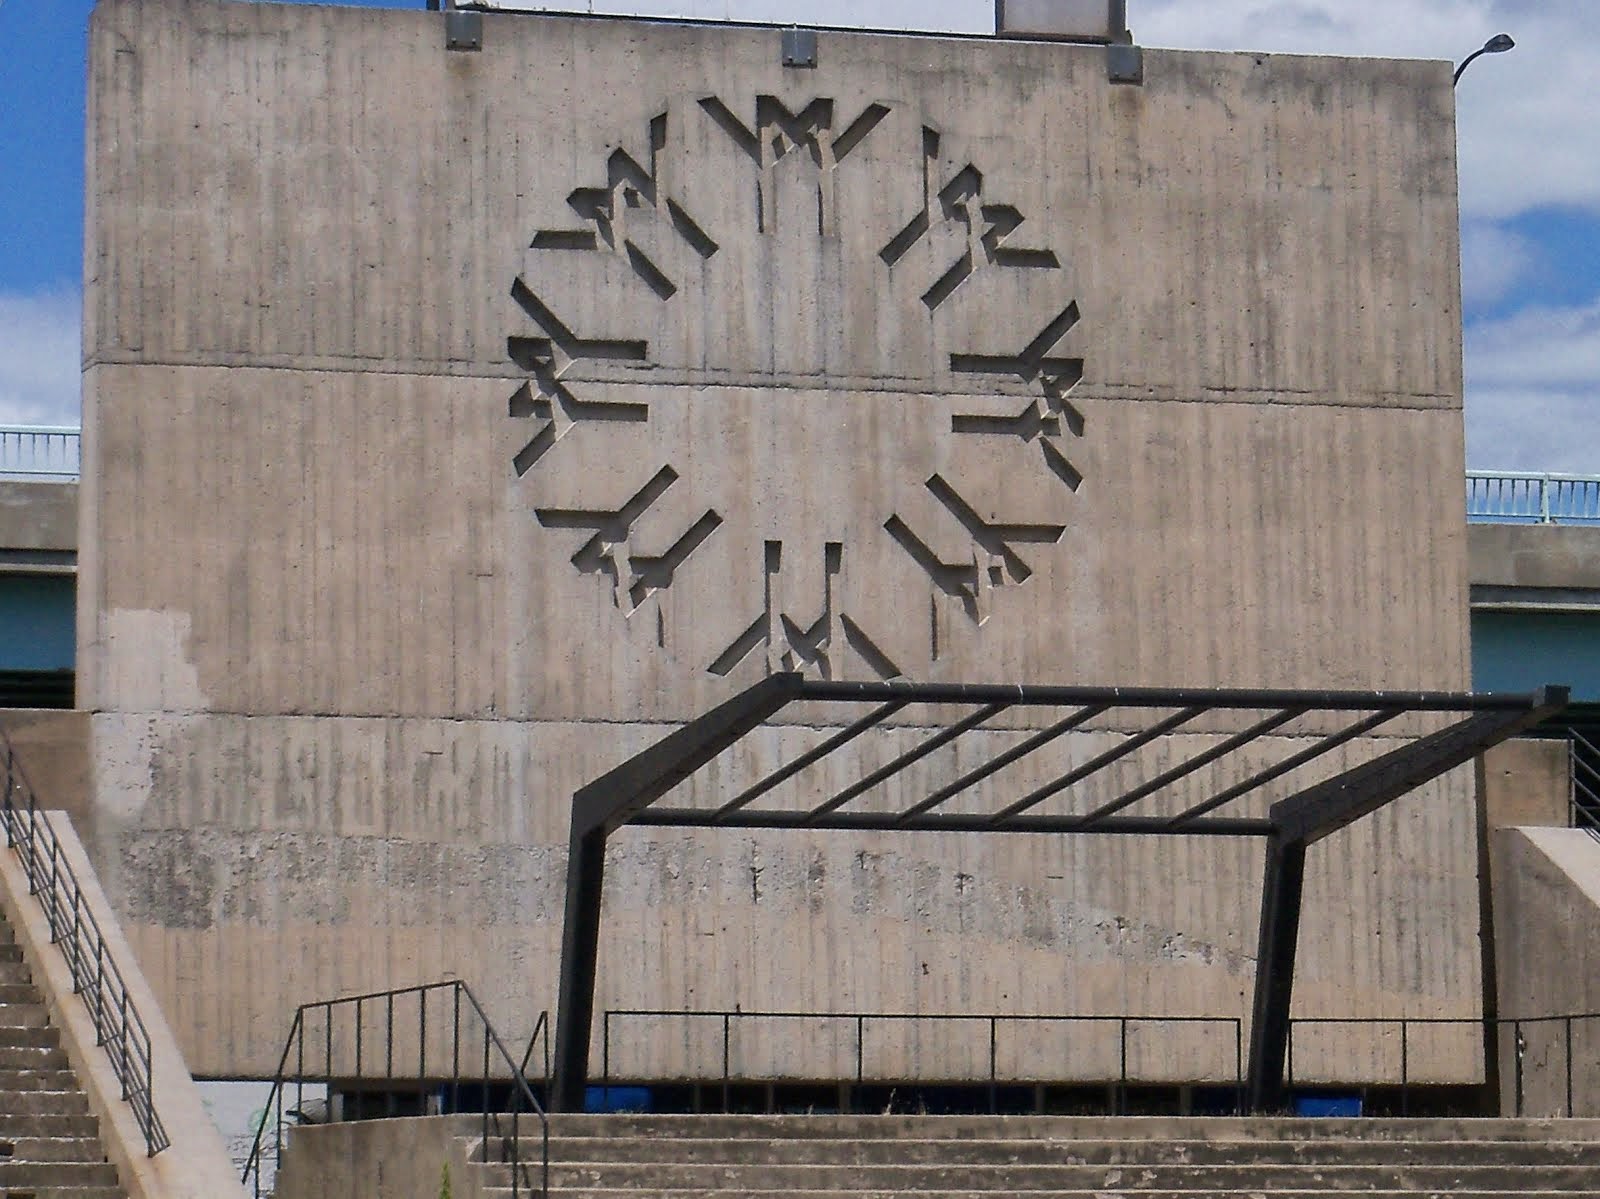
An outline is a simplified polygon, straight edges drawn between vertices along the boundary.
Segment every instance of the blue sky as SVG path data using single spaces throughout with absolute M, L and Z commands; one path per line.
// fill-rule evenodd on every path
M 1600 472 L 1600 429 L 1592 419 L 1600 389 L 1600 121 L 1600 8 L 1586 0 L 1129 0 L 1130 23 L 1141 43 L 1154 46 L 1457 59 L 1501 29 L 1516 36 L 1518 49 L 1474 63 L 1458 91 L 1469 463 L 1474 467 Z M 91 0 L 0 1 L 0 203 L 0 422 L 76 423 L 81 259 L 85 35 Z M 843 24 L 864 7 L 864 0 L 549 0 L 549 8 L 768 18 Z M 992 0 L 883 0 L 871 7 L 877 23 L 894 23 L 902 10 L 921 14 L 925 27 L 976 29 L 993 13 Z M 424 0 L 362 0 L 370 7 L 421 8 Z

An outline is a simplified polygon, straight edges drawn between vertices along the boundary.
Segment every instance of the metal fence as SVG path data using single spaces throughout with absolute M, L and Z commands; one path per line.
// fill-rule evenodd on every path
M 1467 516 L 1470 521 L 1489 523 L 1600 525 L 1600 476 L 1531 472 L 1467 471 Z
M 154 1106 L 151 1038 L 70 865 L 64 858 L 59 840 L 44 812 L 38 810 L 35 796 L 8 737 L 0 729 L 0 784 L 4 784 L 1 811 L 7 845 L 19 854 L 31 891 L 48 918 L 51 938 L 67 959 L 75 991 L 83 1000 L 94 1023 L 97 1043 L 105 1049 L 121 1088 L 121 1098 L 130 1105 L 152 1157 L 171 1144 Z
M 1338 1080 L 1296 1078 L 1294 1048 L 1318 1032 L 1353 1033 L 1387 1059 L 1386 1075 L 1379 1084 L 1398 1092 L 1398 1116 L 1409 1116 L 1413 1091 L 1435 1085 L 1431 1080 L 1415 1078 L 1412 1056 L 1419 1037 L 1467 1033 L 1478 1047 L 1492 1044 L 1504 1063 L 1509 1058 L 1510 1077 L 1502 1082 L 1510 1088 L 1505 1100 L 1513 1117 L 1567 1118 L 1595 1115 L 1600 1101 L 1594 1086 L 1600 1073 L 1600 1014 L 1585 1013 L 1518 1018 L 1387 1017 L 1293 1018 L 1287 1064 L 1289 1089 L 1306 1084 L 1353 1089 Z M 1346 1058 L 1362 1049 L 1343 1036 L 1342 1056 Z
M 1592 835 L 1600 836 L 1600 748 L 1583 732 L 1575 728 L 1569 730 L 1569 781 L 1570 785 L 1569 806 L 1571 827 L 1587 830 Z
M 549 1193 L 549 1123 L 545 1108 L 525 1073 L 541 1043 L 548 1076 L 548 1018 L 541 1012 L 520 1064 L 513 1058 L 467 984 L 453 980 L 304 1004 L 297 1008 L 241 1180 L 256 1198 L 270 1194 L 288 1126 L 333 1118 L 336 1092 L 343 1103 L 339 1118 L 356 1119 L 453 1113 L 478 1115 L 482 1160 L 509 1166 L 511 1199 Z M 308 1083 L 325 1088 L 328 1108 L 317 1114 L 308 1109 L 304 1093 Z M 523 1157 L 521 1138 L 530 1121 L 542 1147 L 537 1162 Z
M 844 1055 L 853 1063 L 852 1103 L 867 1084 L 891 1081 L 867 1066 L 869 1033 L 892 1038 L 907 1029 L 926 1030 L 931 1024 L 970 1029 L 980 1039 L 978 1068 L 968 1080 L 987 1088 L 990 1111 L 998 1112 L 1000 1088 L 1027 1074 L 1014 1061 L 1001 1068 L 1002 1034 L 1012 1037 L 1028 1028 L 1080 1029 L 1095 1043 L 1079 1046 L 1102 1062 L 1114 1088 L 1110 1106 L 1114 1113 L 1123 1113 L 1129 1085 L 1174 1080 L 1154 1077 L 1139 1062 L 1150 1049 L 1150 1030 L 1208 1028 L 1216 1031 L 1218 1044 L 1202 1054 L 1213 1063 L 1226 1063 L 1222 1070 L 1203 1069 L 1195 1073 L 1233 1091 L 1237 1107 L 1242 1110 L 1244 1078 L 1243 1022 L 1238 1017 L 1107 1015 L 1069 1015 L 722 1010 L 608 1009 L 602 1014 L 602 1087 L 611 1088 L 620 1039 L 614 1026 L 625 1021 L 687 1021 L 709 1026 L 712 1038 L 720 1038 L 720 1080 L 723 1108 L 730 1111 L 733 1084 L 759 1080 L 764 1071 L 741 1069 L 733 1064 L 737 1028 L 772 1021 L 810 1023 L 812 1042 L 830 1039 L 818 1027 L 831 1025 L 845 1037 Z M 700 1042 L 702 1050 L 717 1051 L 711 1043 Z M 897 1078 L 893 1081 L 915 1083 L 914 1079 Z M 927 1081 L 950 1082 L 949 1078 Z
M 75 481 L 80 475 L 80 428 L 66 426 L 32 426 L 0 424 L 0 478 L 12 477 L 56 481 Z

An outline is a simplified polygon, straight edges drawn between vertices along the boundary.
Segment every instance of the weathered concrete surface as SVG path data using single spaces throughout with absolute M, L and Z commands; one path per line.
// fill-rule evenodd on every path
M 1503 1018 L 1534 1021 L 1503 1032 L 1501 1069 L 1502 1111 L 1539 1115 L 1600 1115 L 1600 1018 L 1575 1020 L 1569 1023 L 1536 1019 L 1600 1012 L 1600 955 L 1593 933 L 1600 916 L 1600 845 L 1583 830 L 1564 828 L 1506 828 L 1492 834 L 1495 939 L 1500 1013 Z M 1570 1047 L 1574 1104 L 1568 1113 L 1567 1070 Z M 1517 1069 L 1517 1034 L 1521 1034 L 1521 1069 Z
M 465 1116 L 374 1120 L 290 1128 L 274 1193 L 275 1199 L 439 1199 L 448 1168 L 451 1194 L 456 1199 L 472 1199 L 480 1193 L 468 1161 L 468 1145 L 479 1138 L 481 1120 Z
M 0 571 L 71 571 L 77 546 L 78 488 L 76 483 L 7 481 L 0 479 Z
M 1472 524 L 1468 527 L 1470 583 L 1476 587 L 1591 590 L 1600 595 L 1600 528 L 1551 525 Z
M 1595 1120 L 1114 1118 L 1015 1116 L 794 1115 L 780 1116 L 669 1115 L 665 1116 L 556 1116 L 550 1120 L 550 1189 L 620 1196 L 721 1192 L 765 1198 L 788 1194 L 828 1199 L 874 1194 L 952 1198 L 974 1194 L 1079 1197 L 1133 1194 L 1150 1199 L 1332 1194 L 1391 1199 L 1421 1195 L 1544 1196 L 1593 1191 Z M 461 1146 L 474 1150 L 481 1131 L 471 1118 L 436 1117 L 303 1127 L 291 1131 L 285 1158 L 293 1189 L 277 1192 L 282 1199 L 435 1199 L 444 1161 L 449 1161 L 453 1196 L 510 1195 L 510 1167 L 460 1159 Z M 535 1128 L 519 1139 L 524 1161 L 541 1162 L 543 1145 Z M 522 1177 L 539 1193 L 541 1170 L 536 1163 Z
M 90 718 L 87 712 L 44 709 L 0 709 L 0 726 L 12 746 L 39 805 L 66 811 L 79 830 L 91 829 L 94 810 L 90 795 Z
M 1457 689 L 1468 679 L 1455 179 L 1446 65 L 1149 52 L 1144 88 L 1109 86 L 1099 49 L 826 34 L 817 71 L 784 71 L 776 31 L 489 15 L 481 54 L 445 53 L 439 14 L 168 0 L 102 0 L 92 30 L 80 697 L 93 715 L 96 858 L 196 1067 L 214 1074 L 270 1071 L 296 1002 L 460 973 L 509 1037 L 553 999 L 567 799 L 574 787 L 773 669 L 865 678 Z M 613 849 L 601 1006 L 1243 1013 L 1250 984 L 1260 849 L 1217 845 L 627 833 Z M 1465 772 L 1316 850 L 1298 1001 L 1306 1013 L 1476 1014 L 1479 983 L 1471 778 Z M 967 1049 L 933 1033 L 884 1061 L 889 1075 L 960 1076 Z M 707 780 L 705 797 L 820 732 L 800 724 L 761 737 Z M 910 712 L 840 765 L 860 771 L 906 746 Z M 905 795 L 972 765 L 977 737 L 904 779 Z M 1081 760 L 1115 730 L 1063 739 L 1039 772 Z M 1416 1056 L 1413 1071 L 1473 1078 L 1473 1053 Z M 781 1036 L 750 1054 L 795 1075 L 812 1069 Z M 669 1073 L 713 1069 L 691 1052 L 643 1045 Z M 984 745 L 1007 744 L 1035 716 L 1011 716 Z M 1026 770 L 969 797 L 993 808 Z
M 1571 771 L 1569 742 L 1557 739 L 1521 738 L 1501 743 L 1481 757 L 1480 793 L 1489 830 L 1520 826 L 1567 828 L 1571 821 Z
M 152 1101 L 171 1141 L 170 1149 L 149 1157 L 144 1137 L 74 979 L 68 960 L 52 936 L 50 923 L 38 898 L 31 894 L 27 875 L 17 854 L 0 847 L 0 901 L 28 961 L 35 984 L 45 996 L 73 1069 L 89 1099 L 109 1156 L 129 1199 L 241 1199 L 244 1194 L 157 1000 L 122 932 L 67 812 L 40 811 L 55 835 L 59 858 L 78 880 L 84 912 L 99 925 L 108 959 L 121 973 L 128 1001 L 142 1019 L 149 1039 Z

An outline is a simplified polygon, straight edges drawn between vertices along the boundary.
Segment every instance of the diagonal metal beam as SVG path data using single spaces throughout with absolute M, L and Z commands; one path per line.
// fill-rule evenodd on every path
M 982 707 L 848 787 L 807 813 L 805 823 L 810 824 L 869 790 L 910 765 L 934 752 L 966 732 L 1010 707 L 1009 702 L 996 702 Z
M 1173 817 L 1168 826 L 1171 831 L 1181 831 L 1189 824 L 1242 796 L 1322 756 L 1336 748 L 1400 716 L 1406 710 L 1398 707 L 1388 707 L 1333 734 L 1232 786 L 1205 801 Z
M 1519 711 L 1491 711 L 1477 713 L 1419 740 L 1400 747 L 1275 803 L 1268 816 L 1283 838 L 1312 844 L 1342 829 L 1428 781 L 1468 761 L 1485 750 L 1533 726 L 1567 705 L 1569 688 L 1548 687 L 1530 697 L 1528 706 Z
M 1091 829 L 1082 829 L 1080 816 L 1019 815 L 996 828 L 986 813 L 925 812 L 906 821 L 900 813 L 884 812 L 835 811 L 813 819 L 807 812 L 744 809 L 721 821 L 711 810 L 651 807 L 638 815 L 629 827 L 712 827 L 734 829 L 806 829 L 856 831 L 1026 833 L 1116 835 L 1148 835 L 1167 832 L 1164 817 L 1114 817 Z M 1274 828 L 1265 818 L 1253 819 L 1218 817 L 1193 823 L 1172 836 L 1268 837 Z
M 1280 711 L 1220 743 L 1181 763 L 1086 815 L 1082 821 L 1082 828 L 1089 832 L 1102 821 L 1211 763 L 1232 753 L 1269 732 L 1305 714 L 1310 708 L 1298 706 Z
M 1537 724 L 1567 706 L 1569 689 L 1549 686 L 1525 698 L 1523 709 L 1479 711 L 1430 735 L 1390 751 L 1275 804 L 1268 815 L 1274 830 L 1268 841 L 1253 1006 L 1249 1076 L 1250 1109 L 1259 1113 L 1280 1108 L 1284 1100 L 1284 1072 L 1299 933 L 1306 847 L 1346 827 L 1432 779 L 1468 761 L 1490 747 Z
M 1104 713 L 1111 705 L 1100 702 L 1083 708 L 1005 751 L 989 762 L 967 773 L 901 813 L 897 822 L 908 821 L 938 806 L 957 794 L 1070 731 Z
M 773 674 L 689 723 L 575 792 L 573 800 L 572 835 L 575 839 L 595 830 L 614 830 L 801 695 L 801 677 L 797 673 Z
M 738 811 L 829 754 L 880 724 L 906 706 L 910 700 L 895 700 L 878 707 L 740 793 L 716 811 L 718 822 Z
M 1031 808 L 1118 760 L 1136 751 L 1146 744 L 1172 731 L 1209 710 L 1203 706 L 1193 706 L 1184 708 L 1131 737 L 1053 781 L 1038 788 L 990 817 L 989 822 L 992 827 L 997 827 L 1007 820 Z

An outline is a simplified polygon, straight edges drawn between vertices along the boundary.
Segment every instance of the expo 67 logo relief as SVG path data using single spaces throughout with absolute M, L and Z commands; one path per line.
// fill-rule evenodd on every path
M 520 431 L 512 467 L 537 524 L 593 593 L 665 648 L 718 675 L 795 669 L 826 677 L 912 676 L 982 629 L 1060 543 L 1084 479 L 1073 454 L 1085 422 L 1070 397 L 1084 366 L 1062 348 L 1081 316 L 1064 260 L 970 147 L 965 147 L 903 103 L 693 95 L 674 103 L 547 197 L 510 290 L 522 326 L 508 339 L 508 354 L 524 376 L 508 405 Z M 900 626 L 920 622 L 916 650 Z M 706 587 L 722 587 L 715 605 L 699 598 Z

